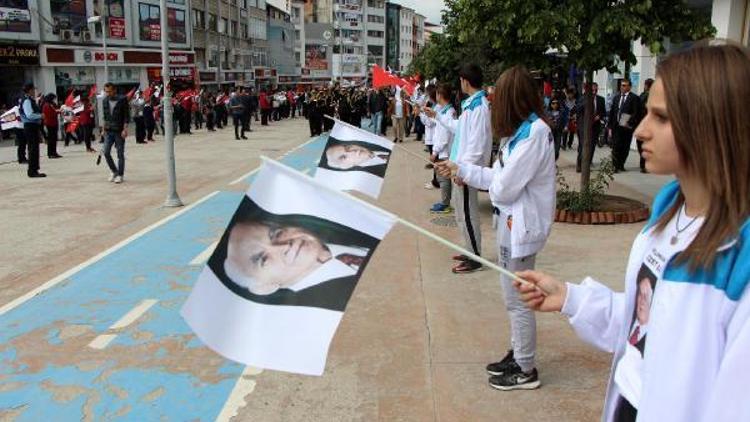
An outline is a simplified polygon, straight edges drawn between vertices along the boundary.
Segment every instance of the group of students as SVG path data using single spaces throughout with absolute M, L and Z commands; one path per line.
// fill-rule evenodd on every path
M 482 74 L 476 66 L 464 66 L 460 73 L 461 90 L 467 96 L 456 119 L 445 88 L 441 86 L 429 91 L 430 103 L 420 107 L 421 118 L 432 131 L 434 166 L 439 177 L 452 180 L 457 220 L 469 251 L 481 255 L 480 221 L 477 206 L 478 191 L 488 191 L 492 207 L 498 262 L 525 282 L 501 275 L 500 279 L 511 327 L 510 349 L 502 359 L 486 366 L 491 387 L 501 390 L 535 389 L 541 385 L 536 363 L 537 335 L 534 311 L 562 313 L 583 340 L 614 355 L 603 416 L 608 421 L 663 420 L 733 421 L 750 419 L 750 405 L 745 396 L 750 372 L 750 296 L 747 286 L 750 281 L 750 126 L 742 113 L 744 99 L 750 96 L 750 52 L 739 46 L 705 44 L 669 56 L 659 64 L 646 108 L 636 127 L 629 128 L 641 146 L 641 155 L 648 173 L 673 176 L 677 179 L 663 187 L 654 200 L 651 218 L 635 240 L 624 277 L 624 292 L 614 291 L 589 277 L 579 284 L 563 282 L 534 269 L 537 254 L 543 249 L 551 231 L 555 209 L 555 139 L 537 83 L 526 68 L 517 65 L 503 72 L 496 82 L 491 108 L 481 87 Z M 476 271 L 482 265 L 459 254 L 454 273 Z M 500 139 L 500 151 L 492 166 L 488 167 L 492 138 Z M 613 104 L 622 107 L 628 98 L 617 98 Z M 618 125 L 632 116 L 616 118 Z M 448 152 L 441 146 L 448 137 Z

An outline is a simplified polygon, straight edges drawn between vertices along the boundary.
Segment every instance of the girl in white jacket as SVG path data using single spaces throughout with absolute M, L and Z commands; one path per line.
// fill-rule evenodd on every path
M 524 300 L 533 310 L 563 312 L 582 339 L 614 355 L 603 416 L 604 421 L 749 421 L 750 417 L 750 297 L 747 286 L 750 281 L 750 125 L 743 110 L 750 95 L 750 54 L 739 46 L 702 46 L 673 55 L 658 65 L 656 80 L 649 94 L 648 113 L 634 133 L 642 145 L 648 173 L 677 176 L 655 198 L 649 223 L 634 242 L 625 276 L 624 293 L 614 291 L 588 277 L 582 284 L 566 284 L 544 274 L 528 270 L 517 274 L 537 286 L 516 285 Z
M 524 67 L 516 66 L 504 72 L 497 81 L 492 108 L 492 126 L 496 138 L 508 138 L 498 159 L 491 168 L 465 162 L 455 163 L 448 161 L 438 164 L 438 172 L 445 177 L 456 175 L 469 186 L 488 191 L 494 208 L 493 225 L 496 229 L 499 264 L 511 271 L 534 269 L 536 255 L 543 247 L 549 235 L 555 209 L 555 168 L 554 145 L 551 129 L 543 119 L 543 102 L 533 78 Z M 533 389 L 540 385 L 535 363 L 536 341 L 536 325 L 534 313 L 526 307 L 513 287 L 511 278 L 501 274 L 500 279 L 511 324 L 511 349 L 502 360 L 487 366 L 490 386 L 500 390 Z

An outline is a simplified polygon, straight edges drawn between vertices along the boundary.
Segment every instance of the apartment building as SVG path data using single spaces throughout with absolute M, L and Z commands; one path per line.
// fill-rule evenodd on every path
M 367 4 L 365 10 L 366 20 L 365 24 L 367 32 L 366 45 L 366 61 L 368 70 L 372 65 L 377 64 L 382 67 L 385 67 L 386 31 L 386 0 L 367 0 Z
M 191 0 L 192 12 L 194 47 L 198 76 L 201 86 L 230 88 L 236 85 L 251 85 L 255 83 L 256 69 L 268 69 L 268 44 L 266 34 L 265 0 Z
M 95 83 L 99 88 L 109 81 L 116 84 L 122 92 L 161 79 L 161 38 L 160 9 L 158 0 L 109 0 L 105 3 L 93 0 L 61 1 L 26 0 L 4 3 L 0 21 L 0 63 L 4 77 L 0 81 L 0 100 L 7 104 L 18 94 L 23 83 L 31 79 L 42 93 L 55 93 L 63 98 L 72 87 L 88 91 Z M 171 49 L 169 58 L 171 78 L 191 85 L 196 80 L 195 56 L 192 50 L 192 23 L 187 0 L 169 0 L 167 4 L 168 34 Z M 98 16 L 99 23 L 88 23 L 89 18 Z M 103 40 L 106 35 L 107 50 L 105 55 Z M 105 75 L 105 61 L 108 71 Z

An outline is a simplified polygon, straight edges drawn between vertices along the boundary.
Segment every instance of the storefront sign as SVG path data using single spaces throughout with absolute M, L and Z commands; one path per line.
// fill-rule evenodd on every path
M 328 46 L 317 44 L 307 44 L 305 47 L 305 68 L 312 70 L 328 70 Z
M 4 1 L 0 2 L 0 31 L 6 32 L 29 33 L 31 32 L 31 14 L 28 7 L 28 0 L 18 0 L 12 2 Z
M 193 63 L 193 58 L 192 54 L 182 53 L 170 53 L 169 58 L 169 63 L 174 65 L 191 64 Z
M 116 18 L 112 17 L 114 18 L 109 18 L 109 38 L 124 39 L 126 38 L 125 22 L 125 18 Z
M 74 55 L 76 64 L 103 64 L 106 59 L 110 63 L 124 63 L 122 51 L 114 51 L 108 50 L 105 57 L 105 53 L 103 49 L 76 49 Z
M 28 47 L 0 44 L 0 64 L 13 65 L 39 65 L 39 55 L 37 47 Z
M 189 80 L 195 80 L 195 67 L 172 67 L 169 69 L 170 75 L 170 79 Z M 148 81 L 156 81 L 162 79 L 162 68 L 158 67 L 151 67 L 147 68 Z
M 214 72 L 201 72 L 200 71 L 199 76 L 201 82 L 214 82 L 216 79 L 216 73 Z

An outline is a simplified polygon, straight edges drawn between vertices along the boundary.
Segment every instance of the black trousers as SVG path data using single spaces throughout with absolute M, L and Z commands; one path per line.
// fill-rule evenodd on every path
M 269 117 L 270 113 L 270 110 L 268 109 L 262 109 L 261 112 L 261 125 L 267 126 L 268 124 Z
M 201 129 L 202 129 L 203 123 L 203 116 L 201 112 L 200 111 L 196 111 L 192 114 L 194 114 L 194 122 L 195 128 L 196 130 Z
M 232 117 L 235 134 L 235 136 L 238 140 L 242 136 L 244 136 L 244 134 L 243 115 L 239 114 L 234 114 L 233 112 Z
M 48 157 L 53 157 L 58 155 L 57 150 L 57 145 L 59 137 L 58 135 L 59 131 L 59 126 L 46 126 L 47 153 Z
M 214 129 L 214 114 L 213 112 L 209 112 L 207 113 L 206 114 L 206 124 L 207 128 L 209 131 L 213 131 Z
M 39 159 L 39 145 L 40 141 L 41 125 L 33 123 L 24 123 L 24 137 L 25 137 L 28 149 L 28 164 L 27 175 L 37 174 L 40 168 Z
M 27 162 L 27 144 L 25 134 L 25 130 L 20 128 L 14 129 L 15 137 L 15 141 L 17 148 L 17 159 L 19 163 Z
M 613 131 L 613 163 L 616 169 L 623 170 L 630 151 L 630 145 L 632 141 L 633 130 L 617 126 Z
M 143 116 L 138 117 L 134 117 L 136 142 L 139 143 L 145 143 L 146 135 L 145 121 Z

